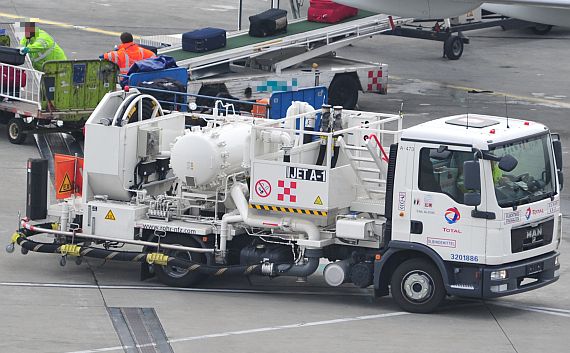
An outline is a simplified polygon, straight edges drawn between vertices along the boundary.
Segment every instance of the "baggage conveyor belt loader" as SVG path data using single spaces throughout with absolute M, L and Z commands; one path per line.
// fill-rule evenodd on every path
M 246 275 L 307 277 L 317 271 L 320 260 L 328 260 L 322 276 L 331 287 L 349 283 L 362 288 L 373 286 L 376 297 L 389 294 L 405 310 L 424 313 L 434 311 L 446 295 L 479 298 L 499 297 L 531 290 L 553 283 L 559 278 L 558 248 L 561 240 L 560 194 L 562 178 L 561 142 L 541 123 L 474 114 L 445 117 L 402 130 L 402 116 L 354 111 L 328 106 L 315 110 L 303 102 L 294 102 L 285 118 L 278 120 L 247 118 L 215 109 L 212 115 L 195 115 L 205 126 L 184 130 L 185 113 L 163 114 L 159 106 L 145 121 L 136 110 L 154 98 L 133 90 L 108 93 L 86 122 L 85 156 L 81 196 L 76 195 L 48 207 L 48 220 L 23 219 L 6 250 L 13 251 L 17 242 L 23 250 L 60 254 L 64 265 L 66 257 L 92 257 L 141 263 L 163 283 L 174 286 L 193 286 L 208 276 Z M 54 241 L 44 244 L 34 238 L 38 234 L 50 235 Z M 28 178 L 38 175 L 32 166 Z M 34 200 L 34 192 L 29 190 L 28 199 Z M 129 243 L 128 252 L 118 248 Z

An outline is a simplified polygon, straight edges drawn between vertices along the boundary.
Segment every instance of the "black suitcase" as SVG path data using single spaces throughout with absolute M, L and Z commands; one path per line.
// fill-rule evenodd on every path
M 12 65 L 20 65 L 24 64 L 25 60 L 25 55 L 21 55 L 19 52 L 19 49 L 15 48 L 0 46 L 0 62 Z
M 185 51 L 201 53 L 202 52 L 206 52 L 225 47 L 226 45 L 226 31 L 222 29 L 208 27 L 184 33 L 182 36 L 182 49 Z
M 249 17 L 250 24 L 249 31 L 249 35 L 255 37 L 266 37 L 286 32 L 287 28 L 287 11 L 285 10 L 275 8 Z
M 168 110 L 185 111 L 185 106 L 187 102 L 187 97 L 183 94 L 175 94 L 169 92 L 175 92 L 186 93 L 186 87 L 179 81 L 173 79 L 166 78 L 162 79 L 157 79 L 150 81 L 144 81 L 139 84 L 139 91 L 154 96 L 160 103 L 164 110 Z M 158 90 L 162 90 L 163 92 L 152 91 L 143 89 L 146 88 L 144 87 Z

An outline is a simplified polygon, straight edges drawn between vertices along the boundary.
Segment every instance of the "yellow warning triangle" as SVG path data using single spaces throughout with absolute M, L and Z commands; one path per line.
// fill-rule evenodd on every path
M 63 180 L 58 192 L 61 193 L 71 192 L 72 190 L 72 185 L 69 177 L 67 173 L 64 176 Z
M 315 205 L 323 205 L 323 203 L 320 197 L 321 196 L 317 196 L 317 197 L 314 202 Z
M 113 210 L 109 210 L 106 215 L 105 218 L 105 220 L 110 220 L 114 221 L 116 220 L 115 216 L 112 211 Z

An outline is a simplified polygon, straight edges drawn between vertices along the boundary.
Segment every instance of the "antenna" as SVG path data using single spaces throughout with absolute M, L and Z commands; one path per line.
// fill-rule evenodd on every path
M 467 106 L 466 123 L 466 129 L 470 128 L 469 127 L 469 112 L 470 104 L 469 97 L 469 93 L 471 93 L 471 91 L 469 89 L 466 94 L 467 94 Z
M 403 111 L 404 101 L 402 101 L 401 104 L 399 111 L 399 113 L 398 113 L 400 118 L 403 118 L 403 113 L 404 115 Z
M 508 107 L 507 100 L 507 96 L 506 93 L 504 97 L 505 103 L 505 110 L 506 122 L 507 128 L 510 128 L 509 124 Z

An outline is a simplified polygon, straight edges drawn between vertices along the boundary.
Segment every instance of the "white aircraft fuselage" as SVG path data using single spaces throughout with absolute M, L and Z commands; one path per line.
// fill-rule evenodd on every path
M 433 18 L 447 18 L 459 16 L 482 5 L 484 1 L 478 0 L 334 0 L 336 2 L 361 9 L 398 16 L 420 19 Z M 484 8 L 510 17 L 540 23 L 566 27 L 570 27 L 570 0 L 491 0 L 484 3 Z

